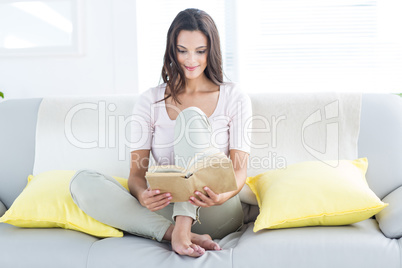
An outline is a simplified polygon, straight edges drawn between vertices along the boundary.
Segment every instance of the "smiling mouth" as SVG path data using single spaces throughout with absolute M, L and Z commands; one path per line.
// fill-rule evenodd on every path
M 186 66 L 184 67 L 189 71 L 193 71 L 197 68 L 199 67 L 197 66 L 192 67 Z

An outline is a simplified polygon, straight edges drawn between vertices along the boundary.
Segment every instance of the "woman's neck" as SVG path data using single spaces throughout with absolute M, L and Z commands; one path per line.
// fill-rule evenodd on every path
M 216 85 L 211 81 L 204 75 L 202 76 L 201 76 L 196 79 L 186 79 L 185 93 L 191 94 L 194 93 L 204 91 L 210 91 L 212 86 L 213 89 Z

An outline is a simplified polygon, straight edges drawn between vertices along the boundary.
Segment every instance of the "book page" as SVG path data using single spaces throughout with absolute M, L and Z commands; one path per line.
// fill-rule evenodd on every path
M 185 173 L 185 169 L 182 167 L 175 165 L 163 165 L 159 166 L 151 166 L 148 171 L 150 173 Z
M 230 161 L 226 155 L 222 152 L 217 152 L 219 153 L 214 153 L 210 155 L 204 155 L 197 158 L 197 161 L 192 162 L 190 166 L 186 169 L 185 174 L 186 172 L 186 177 L 189 177 L 198 170 L 205 168 L 205 167 L 219 165 L 219 163 L 227 162 L 228 160 Z
M 145 176 L 151 189 L 159 189 L 163 193 L 167 192 L 171 193 L 173 198 L 170 202 L 187 202 L 189 198 L 196 190 L 205 194 L 203 187 L 207 186 L 216 193 L 221 193 L 236 190 L 237 184 L 231 159 L 222 152 L 214 148 L 209 148 L 196 154 L 191 160 L 186 169 L 180 166 L 173 165 L 151 166 Z
M 217 194 L 235 190 L 237 189 L 237 184 L 232 163 L 225 155 L 224 163 L 214 164 L 208 165 L 203 168 L 197 170 L 188 178 L 184 177 L 183 173 L 146 173 L 146 178 L 152 190 L 153 189 L 159 189 L 163 193 L 168 192 L 172 194 L 172 198 L 171 202 L 187 202 L 196 190 L 205 194 L 204 186 L 207 186 Z

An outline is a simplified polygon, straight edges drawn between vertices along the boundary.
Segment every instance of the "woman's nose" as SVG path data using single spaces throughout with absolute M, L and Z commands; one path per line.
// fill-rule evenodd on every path
M 196 58 L 196 56 L 194 52 L 191 52 L 187 54 L 187 60 L 192 61 L 194 61 Z

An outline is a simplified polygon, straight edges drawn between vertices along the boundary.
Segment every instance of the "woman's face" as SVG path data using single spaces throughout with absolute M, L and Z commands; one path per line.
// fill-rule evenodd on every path
M 195 79 L 204 76 L 204 71 L 207 66 L 207 58 L 208 54 L 207 45 L 207 38 L 202 32 L 198 31 L 193 31 L 181 30 L 177 38 L 177 59 L 185 75 L 186 79 Z

